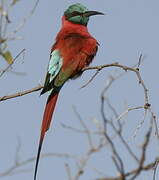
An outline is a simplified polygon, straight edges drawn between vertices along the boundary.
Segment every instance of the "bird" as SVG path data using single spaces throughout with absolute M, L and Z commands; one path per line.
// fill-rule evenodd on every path
M 35 166 L 34 176 L 34 180 L 36 180 L 37 172 L 39 161 L 42 146 L 45 135 L 50 126 L 51 121 L 60 90 L 66 82 L 70 79 L 75 79 L 82 74 L 82 69 L 86 67 L 91 63 L 97 52 L 99 44 L 95 38 L 88 32 L 87 25 L 90 17 L 94 15 L 104 15 L 104 13 L 96 11 L 90 11 L 83 5 L 79 3 L 71 5 L 66 9 L 62 18 L 62 26 L 56 37 L 55 42 L 51 48 L 50 59 L 47 70 L 44 86 L 40 94 L 41 95 L 47 92 L 49 93 L 44 112 L 43 119 L 41 127 L 41 131 L 38 149 Z

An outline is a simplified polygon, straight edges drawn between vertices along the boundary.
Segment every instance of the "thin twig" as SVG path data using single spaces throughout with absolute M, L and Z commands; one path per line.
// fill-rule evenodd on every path
M 19 168 L 31 163 L 36 160 L 36 157 L 33 157 L 29 158 L 23 161 L 14 162 L 14 165 L 9 168 L 4 172 L 2 172 L 0 173 L 0 177 L 7 176 L 13 174 L 15 171 L 16 170 Z M 78 158 L 74 155 L 73 155 L 65 153 L 48 153 L 41 155 L 41 158 L 54 157 L 65 158 L 74 159 Z
M 25 52 L 25 49 L 24 49 L 22 50 L 21 50 L 15 58 L 14 58 L 12 63 L 10 64 L 3 70 L 2 71 L 0 75 L 1 78 L 3 74 L 4 76 L 4 73 L 8 71 L 9 68 L 13 65 L 16 60 L 21 54 Z
M 87 134 L 88 131 L 77 128 L 67 125 L 63 123 L 61 123 L 61 125 L 62 127 L 77 133 Z M 96 135 L 100 135 L 104 133 L 100 131 L 92 131 L 94 132 L 90 131 L 91 134 Z
M 150 107 L 149 101 L 148 103 L 148 98 L 147 89 L 142 79 L 138 70 L 134 68 L 127 66 L 122 65 L 117 63 L 111 63 L 113 64 L 108 64 L 104 65 L 91 67 L 87 67 L 82 70 L 83 72 L 87 70 L 92 70 L 97 69 L 95 70 L 100 70 L 107 67 L 117 67 L 121 68 L 126 71 L 128 70 L 136 73 L 139 81 L 141 84 L 144 90 L 145 98 L 145 106 L 143 107 L 148 108 Z M 3 101 L 11 98 L 20 96 L 21 95 L 17 93 L 16 92 L 17 96 L 10 95 L 9 97 L 5 96 L 6 98 L 2 97 L 1 96 L 0 101 L 4 100 Z M 29 93 L 39 90 L 43 87 L 41 85 L 41 88 L 38 87 L 40 86 L 36 87 L 30 90 Z M 24 93 L 22 91 L 21 94 L 25 95 L 25 90 Z
M 109 121 L 108 120 L 106 116 L 105 117 L 104 108 L 104 95 L 105 91 L 102 91 L 101 96 L 101 112 L 104 125 L 104 131 L 103 133 L 111 148 L 113 154 L 112 158 L 113 156 L 113 160 L 115 164 L 115 165 L 119 172 L 122 178 L 124 174 L 124 165 L 122 160 L 118 152 L 117 151 L 115 146 L 113 142 L 109 136 L 107 132 L 107 125 Z
M 119 121 L 120 120 L 125 116 L 131 111 L 140 109 L 144 109 L 144 106 L 136 106 L 138 107 L 129 108 L 127 109 L 117 117 L 116 121 Z
M 154 124 L 155 128 L 155 133 L 158 139 L 158 144 L 159 142 L 159 133 L 158 129 L 157 120 L 155 113 L 153 112 L 151 108 L 149 108 L 149 110 L 151 114 Z
M 8 39 L 9 39 L 14 36 L 17 32 L 21 30 L 28 20 L 34 13 L 38 5 L 40 0 L 36 0 L 34 5 L 32 9 L 30 10 L 29 14 L 25 17 L 23 19 L 16 28 L 15 30 L 8 35 Z
M 117 63 L 108 64 L 99 66 L 89 67 L 84 68 L 83 71 L 90 70 L 96 70 L 94 69 L 98 70 L 102 70 L 103 68 L 110 67 L 117 67 L 121 68 L 126 71 L 131 71 L 136 73 L 139 83 L 141 84 L 144 90 L 145 98 L 145 105 L 146 105 L 150 106 L 148 98 L 148 90 L 141 76 L 138 68 L 134 68 L 120 64 L 116 62 Z
M 133 137 L 134 139 L 136 137 L 137 133 L 144 123 L 146 118 L 147 113 L 147 109 L 145 109 L 144 115 L 142 120 L 140 121 L 138 126 L 136 127 Z
M 137 157 L 133 152 L 131 149 L 131 148 L 125 140 L 121 133 L 119 133 L 121 132 L 117 130 L 117 129 L 111 121 L 110 124 L 114 131 L 115 131 L 122 142 L 123 144 L 126 148 L 129 153 L 134 159 L 137 163 L 139 163 L 139 159 Z
M 72 180 L 71 170 L 69 164 L 66 163 L 65 166 L 68 177 L 69 180 Z
M 143 166 L 142 170 L 145 171 L 152 170 L 153 169 L 155 165 L 158 160 L 158 158 L 155 158 L 157 159 L 152 162 L 144 166 Z M 121 180 L 121 177 L 119 176 L 117 177 L 107 177 L 99 178 L 96 180 Z M 125 177 L 131 176 L 132 175 L 136 173 L 137 173 L 138 169 L 139 168 L 136 168 L 132 170 L 126 173 L 125 172 Z
M 85 131 L 87 135 L 88 141 L 89 144 L 91 149 L 94 149 L 93 141 L 92 140 L 91 133 L 89 129 L 82 119 L 75 106 L 73 106 L 74 113 L 75 113 L 78 119 Z
M 88 82 L 87 82 L 82 86 L 80 87 L 83 88 L 87 86 L 87 85 L 91 83 L 98 74 L 100 71 L 101 70 L 97 70 L 93 76 L 92 76 Z
M 40 85 L 36 87 L 31 89 L 16 93 L 11 95 L 0 97 L 0 101 L 4 101 L 5 100 L 14 98 L 18 97 L 23 96 L 30 93 L 41 90 L 43 87 L 44 86 Z
M 159 160 L 156 160 L 156 163 L 153 169 L 154 169 L 153 178 L 153 180 L 157 179 L 156 178 L 157 169 L 159 162 Z
M 145 140 L 143 144 L 142 145 L 142 153 L 140 159 L 138 170 L 136 172 L 133 177 L 132 176 L 130 180 L 133 180 L 139 175 L 143 168 L 144 163 L 146 159 L 146 153 L 147 147 L 150 141 L 150 138 L 152 130 L 152 123 L 151 121 L 150 127 L 145 137 Z
M 139 69 L 140 64 L 141 66 L 142 57 L 143 55 L 141 53 L 140 55 L 137 67 Z

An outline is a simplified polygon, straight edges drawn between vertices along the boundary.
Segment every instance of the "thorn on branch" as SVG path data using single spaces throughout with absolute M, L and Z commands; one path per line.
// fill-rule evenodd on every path
M 85 172 L 82 170 L 81 170 L 79 171 L 79 175 L 81 175 Z
M 123 70 L 126 72 L 129 70 L 125 67 L 123 67 Z
M 135 69 L 139 71 L 139 66 L 141 65 L 142 55 L 141 53 L 140 55 L 137 68 Z
M 147 103 L 144 105 L 144 109 L 146 110 L 150 108 L 151 106 L 151 104 Z
M 102 70 L 104 68 L 101 66 L 100 65 L 97 69 L 98 72 Z

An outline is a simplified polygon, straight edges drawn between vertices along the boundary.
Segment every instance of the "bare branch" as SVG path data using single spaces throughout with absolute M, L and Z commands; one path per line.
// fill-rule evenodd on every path
M 38 5 L 40 0 L 36 0 L 34 6 L 33 7 L 27 16 L 23 18 L 22 22 L 20 22 L 16 29 L 8 35 L 8 39 L 9 39 L 15 36 L 16 33 L 21 30 L 28 20 L 34 13 Z
M 122 178 L 124 174 L 124 165 L 122 160 L 118 152 L 117 151 L 115 146 L 113 142 L 109 136 L 107 132 L 107 125 L 109 121 L 106 117 L 104 111 L 104 92 L 105 92 L 104 90 L 101 94 L 101 113 L 103 121 L 104 127 L 104 131 L 103 133 L 111 148 L 113 154 L 112 158 L 113 156 L 113 160 L 115 165 L 121 176 Z
M 92 82 L 99 72 L 101 70 L 97 70 L 95 73 L 88 82 L 87 82 L 82 86 L 80 87 L 82 88 L 86 87 L 88 84 Z
M 14 58 L 12 63 L 10 64 L 3 70 L 2 71 L 0 75 L 0 77 L 3 77 L 1 76 L 5 74 L 4 73 L 8 71 L 9 68 L 13 65 L 16 60 L 21 54 L 25 52 L 25 49 L 24 49 L 19 52 L 21 53 L 17 53 L 19 54 Z
M 130 180 L 133 180 L 139 175 L 143 168 L 144 163 L 146 159 L 146 153 L 147 147 L 149 143 L 152 130 L 152 124 L 151 122 L 150 127 L 145 137 L 145 140 L 142 146 L 142 153 L 140 159 L 138 170 L 136 172 L 133 177 L 132 176 Z
M 124 146 L 125 146 L 127 150 L 137 163 L 139 163 L 139 159 L 137 157 L 133 152 L 128 144 L 125 140 L 121 133 L 119 133 L 121 132 L 117 130 L 117 129 L 111 121 L 110 124 L 114 131 L 115 131 L 122 142 Z
M 144 108 L 147 109 L 151 106 L 150 105 L 148 99 L 148 94 L 147 90 L 148 91 L 143 80 L 142 79 L 138 69 L 127 66 L 122 65 L 118 63 L 111 63 L 113 64 L 108 64 L 104 65 L 91 67 L 87 67 L 82 70 L 83 72 L 87 70 L 94 70 L 94 69 L 98 70 L 102 70 L 103 68 L 112 67 L 117 67 L 121 68 L 126 71 L 128 70 L 136 73 L 137 76 L 140 84 L 141 84 L 144 90 L 145 98 L 145 103 Z M 27 90 L 28 93 L 25 93 L 25 91 L 20 93 L 21 94 L 18 93 L 17 92 L 15 96 L 15 94 L 13 95 L 2 97 L 1 96 L 0 101 L 2 101 L 3 99 L 3 101 L 8 99 L 13 98 L 20 96 L 21 96 L 22 93 L 23 95 L 36 91 L 40 90 L 42 87 L 41 85 L 40 89 L 38 85 L 38 87 L 36 87 L 30 90 Z
M 63 123 L 61 123 L 61 125 L 62 127 L 77 133 L 87 134 L 88 131 L 77 128 L 67 125 Z M 100 131 L 92 131 L 94 132 L 90 131 L 90 134 L 97 135 L 101 135 L 104 133 Z
M 11 175 L 15 173 L 15 169 L 16 170 L 19 168 L 31 163 L 36 160 L 36 157 L 33 157 L 29 158 L 23 161 L 18 160 L 18 163 L 17 160 L 13 163 L 15 164 L 9 168 L 4 172 L 2 172 L 0 173 L 0 177 Z M 69 158 L 73 159 L 78 158 L 74 155 L 73 155 L 65 153 L 47 153 L 42 155 L 41 154 L 41 158 L 54 157 L 65 158 Z M 24 172 L 26 172 L 26 170 L 22 170 L 23 173 Z M 17 172 L 21 172 L 21 169 L 20 171 Z
M 89 129 L 82 119 L 75 106 L 73 106 L 74 113 L 75 113 L 78 119 L 85 131 L 88 139 L 88 143 L 89 143 L 91 149 L 94 149 L 93 141 L 92 140 L 91 133 Z
M 72 180 L 71 170 L 69 166 L 70 165 L 66 163 L 65 166 L 68 177 L 69 180 Z
M 119 121 L 120 120 L 125 116 L 131 111 L 140 109 L 144 109 L 144 106 L 139 106 L 130 108 L 127 109 L 118 116 L 116 120 Z
M 157 136 L 158 140 L 158 144 L 159 142 L 159 133 L 158 129 L 157 120 L 155 113 L 153 112 L 151 108 L 149 108 L 150 114 L 151 112 L 152 119 L 154 123 L 155 128 L 155 132 Z
M 31 89 L 16 93 L 11 95 L 0 97 L 0 101 L 4 101 L 5 100 L 14 98 L 18 97 L 23 96 L 30 93 L 41 90 L 43 87 L 44 86 L 40 85 L 36 87 Z
M 155 158 L 157 159 L 152 162 L 142 167 L 142 170 L 145 171 L 152 170 L 155 166 L 158 161 L 159 157 L 157 158 Z M 121 180 L 121 177 L 105 177 L 103 178 L 99 178 L 96 180 Z M 125 177 L 127 177 L 136 173 L 137 173 L 138 169 L 139 168 L 136 168 L 134 169 L 129 172 L 125 173 Z
M 110 67 L 118 67 L 126 71 L 131 71 L 136 73 L 139 83 L 141 84 L 144 90 L 145 98 L 145 105 L 150 106 L 148 99 L 148 90 L 144 82 L 145 81 L 143 81 L 138 68 L 133 68 L 128 66 L 122 65 L 118 63 L 111 63 L 113 64 L 108 64 L 99 66 L 89 67 L 84 68 L 83 71 L 90 70 L 94 70 L 94 69 L 98 70 L 102 70 L 103 68 Z

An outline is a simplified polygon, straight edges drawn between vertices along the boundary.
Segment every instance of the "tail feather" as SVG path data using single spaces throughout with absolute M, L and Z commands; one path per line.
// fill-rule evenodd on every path
M 46 131 L 49 129 L 52 117 L 54 111 L 58 96 L 58 93 L 52 95 L 51 94 L 48 98 L 44 113 L 42 125 L 41 130 L 41 136 L 44 136 Z
M 37 171 L 39 162 L 40 155 L 43 142 L 46 131 L 49 129 L 52 117 L 54 111 L 58 96 L 58 93 L 50 95 L 47 101 L 47 102 L 44 113 L 43 118 L 41 129 L 41 134 L 39 144 L 37 156 L 36 161 L 34 176 L 34 180 L 36 180 Z

